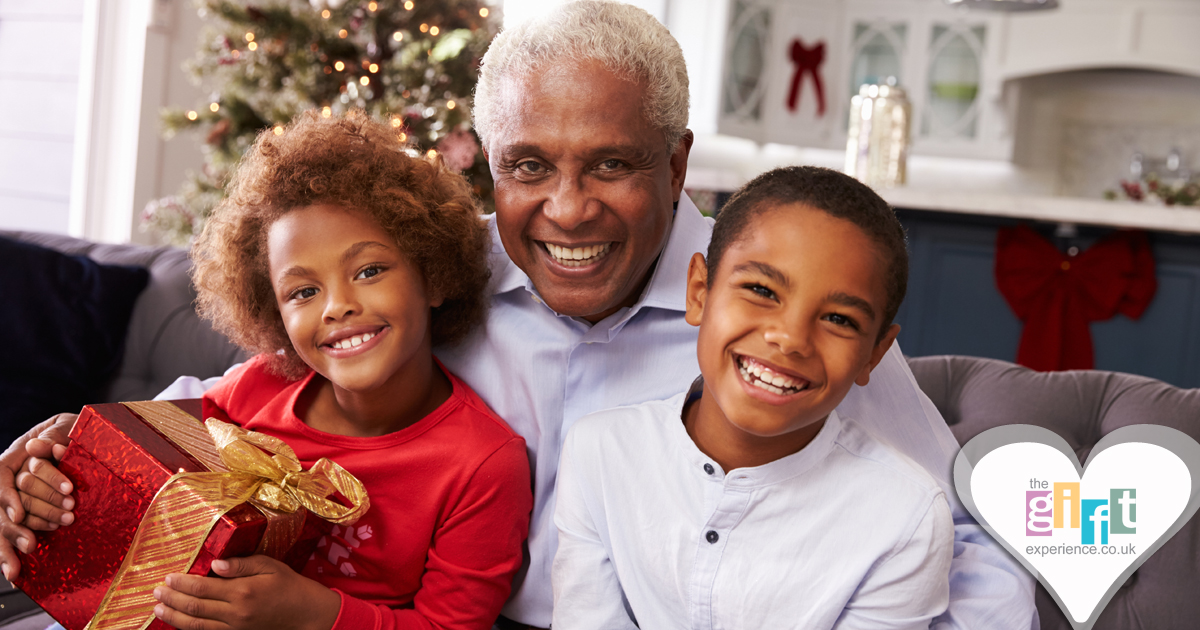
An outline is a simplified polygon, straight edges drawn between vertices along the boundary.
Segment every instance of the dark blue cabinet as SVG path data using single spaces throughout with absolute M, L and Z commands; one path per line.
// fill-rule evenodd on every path
M 962 354 L 1014 361 L 1022 326 L 996 288 L 993 272 L 996 233 L 1000 227 L 1015 225 L 1016 220 L 897 209 L 897 213 L 908 232 L 910 252 L 910 276 L 908 294 L 895 320 L 902 328 L 898 341 L 907 355 Z M 1182 387 L 1200 387 L 1200 236 L 1157 234 L 1150 235 L 1157 266 L 1158 292 L 1142 317 L 1135 322 L 1122 315 L 1091 325 L 1097 368 L 1147 375 Z M 1076 237 L 1069 239 L 1055 238 L 1053 224 L 1032 224 L 1034 228 L 1064 248 L 1073 245 L 1083 250 L 1111 230 L 1081 226 Z

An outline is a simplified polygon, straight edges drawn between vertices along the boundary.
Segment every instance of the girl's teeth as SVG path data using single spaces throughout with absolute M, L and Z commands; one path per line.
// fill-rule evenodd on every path
M 375 336 L 375 333 L 367 333 L 362 335 L 356 336 L 342 340 L 333 344 L 333 347 L 337 349 L 347 349 L 361 345 Z

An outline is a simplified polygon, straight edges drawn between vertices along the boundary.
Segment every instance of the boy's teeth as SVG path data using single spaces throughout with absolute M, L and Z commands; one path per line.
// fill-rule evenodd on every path
M 582 266 L 593 262 L 600 257 L 607 253 L 612 243 L 606 243 L 602 245 L 595 245 L 586 247 L 568 248 L 545 242 L 546 249 L 558 262 L 567 266 Z
M 753 385 L 779 395 L 791 393 L 805 389 L 809 384 L 775 372 L 742 356 L 738 362 L 739 372 L 744 380 Z
M 333 344 L 331 345 L 337 349 L 346 349 L 358 346 L 374 337 L 376 333 L 365 333 L 365 334 L 347 338 Z

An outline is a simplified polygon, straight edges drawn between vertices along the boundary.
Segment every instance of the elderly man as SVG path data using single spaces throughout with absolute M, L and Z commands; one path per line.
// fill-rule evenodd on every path
M 527 441 L 534 472 L 535 503 L 528 545 L 528 559 L 499 623 L 500 627 L 548 627 L 551 617 L 550 568 L 557 544 L 553 518 L 556 473 L 563 436 L 579 417 L 604 408 L 669 397 L 686 389 L 699 372 L 695 353 L 696 331 L 684 321 L 685 276 L 690 255 L 707 247 L 711 225 L 682 192 L 693 134 L 687 130 L 688 80 L 681 49 L 665 28 L 644 11 L 625 5 L 589 0 L 557 8 L 544 17 L 499 34 L 485 57 L 475 102 L 475 121 L 496 182 L 496 215 L 490 223 L 493 239 L 493 301 L 486 326 L 460 345 L 437 351 L 443 362 L 473 387 Z M 1037 628 L 1032 581 L 956 504 L 956 539 L 949 609 L 933 627 L 1017 629 Z M 924 466 L 954 496 L 949 475 L 957 443 L 928 399 L 920 393 L 897 347 L 893 347 L 865 388 L 856 388 L 839 409 Z M 201 391 L 194 380 L 164 392 L 163 397 L 196 397 Z M 18 519 L 22 512 L 8 481 L 0 500 Z M 32 535 L 7 521 L 0 528 L 9 540 Z M 23 457 L 9 449 L 0 472 L 17 469 Z M 14 562 L 12 551 L 0 541 L 0 562 Z M 33 447 L 49 453 L 48 443 Z

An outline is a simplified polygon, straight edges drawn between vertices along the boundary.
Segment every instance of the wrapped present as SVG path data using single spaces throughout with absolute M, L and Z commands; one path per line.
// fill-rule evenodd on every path
M 168 628 L 153 617 L 153 590 L 171 572 L 207 575 L 213 560 L 264 553 L 302 570 L 320 537 L 335 524 L 351 524 L 370 506 L 362 484 L 334 462 L 323 459 L 304 472 L 291 449 L 280 440 L 215 420 L 201 421 L 200 400 L 89 405 L 83 409 L 71 434 L 72 441 L 58 467 L 75 483 L 75 524 L 41 534 L 36 550 L 22 557 L 23 568 L 16 584 L 68 630 Z

